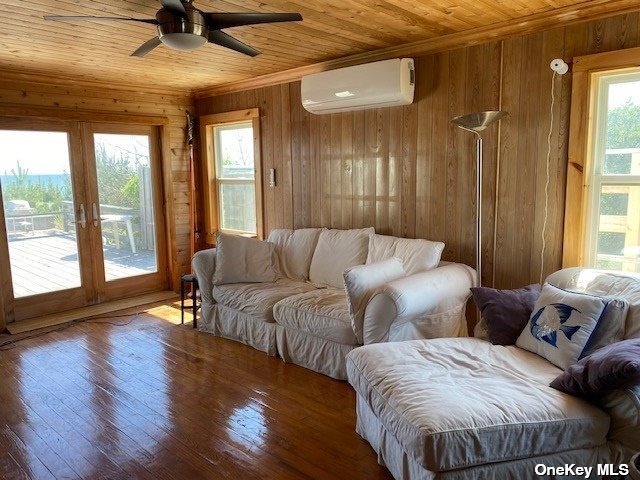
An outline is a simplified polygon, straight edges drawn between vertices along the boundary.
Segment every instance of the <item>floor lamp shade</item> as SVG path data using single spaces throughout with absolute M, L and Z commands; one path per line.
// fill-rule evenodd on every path
M 473 133 L 476 137 L 476 248 L 475 252 L 476 258 L 477 286 L 482 285 L 482 259 L 481 255 L 482 223 L 482 180 L 483 176 L 482 172 L 483 162 L 483 140 L 480 133 L 488 127 L 507 115 L 507 112 L 501 111 L 483 111 L 464 115 L 452 118 L 451 122 L 462 129 Z

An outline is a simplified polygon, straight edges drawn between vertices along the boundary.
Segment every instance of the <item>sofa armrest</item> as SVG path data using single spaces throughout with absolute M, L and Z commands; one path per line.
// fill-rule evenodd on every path
M 425 338 L 462 336 L 467 334 L 465 312 L 466 303 L 471 295 L 470 288 L 475 285 L 475 270 L 463 264 L 451 263 L 429 271 L 419 273 L 396 280 L 381 287 L 373 294 L 365 310 L 363 338 L 364 344 Z
M 216 248 L 212 248 L 196 252 L 192 259 L 192 267 L 197 277 L 198 281 L 201 298 L 203 302 L 213 303 L 214 302 L 212 294 L 213 288 L 213 277 L 215 269 L 216 253 Z
M 627 447 L 632 452 L 637 452 L 638 445 L 640 445 L 640 385 L 628 389 L 613 390 L 598 399 L 599 406 L 609 415 L 611 421 L 608 439 L 615 441 Z

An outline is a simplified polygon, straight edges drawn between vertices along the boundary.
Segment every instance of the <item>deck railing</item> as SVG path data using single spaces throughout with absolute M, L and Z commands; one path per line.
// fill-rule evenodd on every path
M 9 214 L 5 216 L 8 234 L 12 235 L 21 234 L 48 234 L 52 231 L 57 230 L 66 233 L 76 233 L 76 215 L 72 201 L 62 201 L 62 210 L 45 213 L 29 213 L 25 212 Z M 134 232 L 135 242 L 138 248 L 145 250 L 153 250 L 153 224 L 142 219 L 140 211 L 134 208 L 100 204 L 100 212 L 101 216 L 116 215 L 130 218 Z M 126 225 L 117 225 L 113 228 L 103 229 L 102 235 L 113 243 L 119 243 L 116 236 L 127 237 Z

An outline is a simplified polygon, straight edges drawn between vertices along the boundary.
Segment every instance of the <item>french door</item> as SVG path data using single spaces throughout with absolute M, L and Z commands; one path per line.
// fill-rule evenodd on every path
M 159 156 L 159 138 L 155 127 L 147 126 L 25 119 L 2 119 L 0 124 L 0 186 L 2 193 L 0 240 L 1 287 L 6 311 L 15 321 L 167 288 L 166 248 L 162 210 L 162 186 Z

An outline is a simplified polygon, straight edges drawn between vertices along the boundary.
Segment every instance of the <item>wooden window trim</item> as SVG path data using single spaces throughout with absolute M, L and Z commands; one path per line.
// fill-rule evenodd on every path
M 141 125 L 164 126 L 171 124 L 169 118 L 165 116 L 151 115 L 145 115 L 129 113 L 109 113 L 96 111 L 84 110 L 63 109 L 56 107 L 25 106 L 19 105 L 0 105 L 0 116 L 36 119 L 44 119 L 57 121 L 64 120 L 79 122 L 94 122 L 133 125 L 137 124 Z
M 262 166 L 260 150 L 260 120 L 258 107 L 257 108 L 200 116 L 200 128 L 202 168 L 203 178 L 205 234 L 206 244 L 215 246 L 215 234 L 219 227 L 218 222 L 218 203 L 215 175 L 215 163 L 212 127 L 223 124 L 230 124 L 251 121 L 252 125 L 254 141 L 255 179 L 256 191 L 256 208 L 257 238 L 264 239 L 264 224 L 262 174 Z
M 562 267 L 584 266 L 585 235 L 588 219 L 588 193 L 593 165 L 591 159 L 592 140 L 591 135 L 594 120 L 595 96 L 592 88 L 594 75 L 606 71 L 614 70 L 622 72 L 627 69 L 640 67 L 640 47 L 575 57 L 573 61 L 573 72 L 570 120 L 570 127 L 565 210 Z

